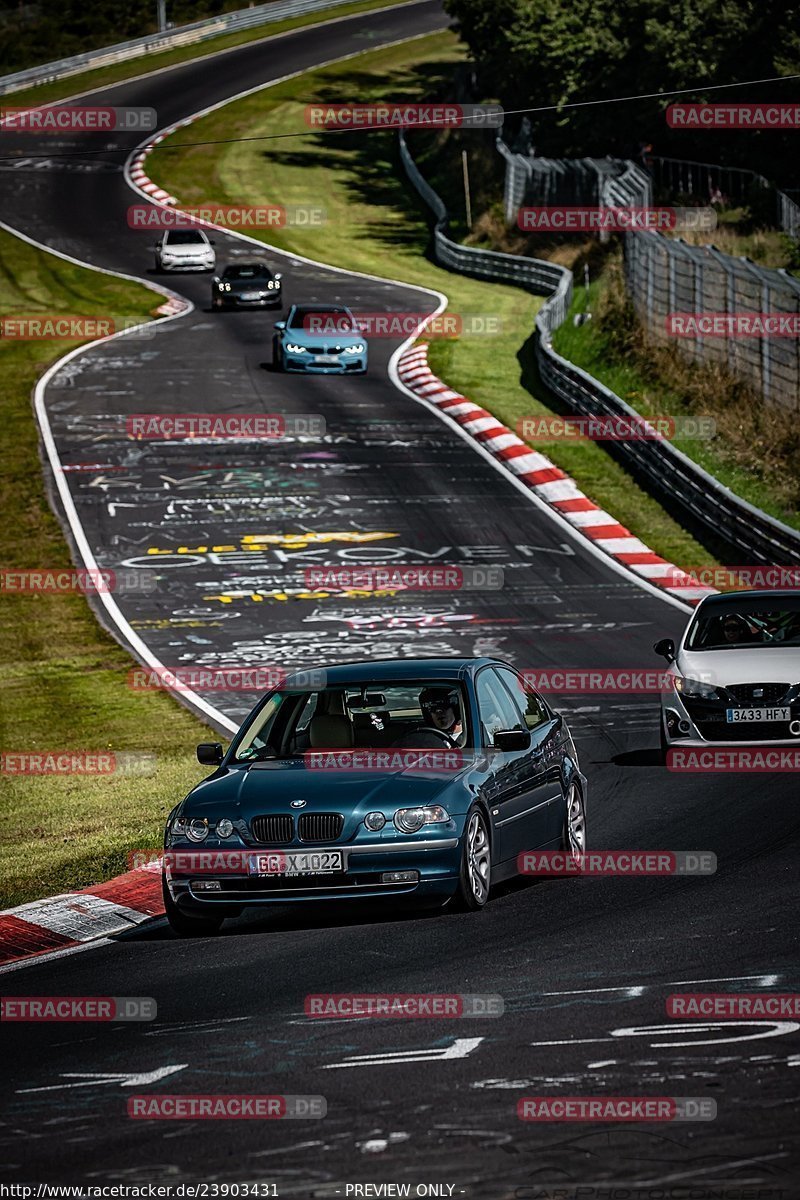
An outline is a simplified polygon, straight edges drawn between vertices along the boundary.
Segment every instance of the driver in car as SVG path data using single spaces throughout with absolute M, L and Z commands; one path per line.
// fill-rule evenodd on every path
M 458 692 L 451 689 L 439 687 L 432 687 L 421 690 L 419 697 L 419 701 L 425 725 L 436 729 L 446 734 L 458 745 L 462 746 L 463 726 Z

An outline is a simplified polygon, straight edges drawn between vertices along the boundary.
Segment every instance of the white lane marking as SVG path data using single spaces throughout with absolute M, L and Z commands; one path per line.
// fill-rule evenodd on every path
M 649 1043 L 653 1048 L 682 1047 L 701 1045 L 713 1045 L 765 1039 L 780 1036 L 797 1031 L 800 1026 L 800 1022 L 792 1021 L 727 1021 L 723 1022 L 701 1022 L 689 1024 L 665 1024 L 637 1027 L 623 1027 L 611 1031 L 613 1038 L 628 1037 L 641 1037 L 693 1033 L 711 1033 L 716 1030 L 725 1031 L 743 1027 L 755 1029 L 753 1033 L 732 1037 L 716 1037 L 701 1041 L 694 1038 L 688 1041 L 659 1041 Z
M 610 1036 L 582 1039 L 569 1039 L 534 1042 L 529 1044 L 535 1047 L 595 1044 L 610 1042 L 623 1037 L 642 1037 L 691 1033 L 697 1034 L 734 1029 L 742 1026 L 754 1029 L 753 1033 L 729 1038 L 717 1037 L 702 1041 L 694 1038 L 688 1041 L 667 1042 L 659 1040 L 650 1042 L 651 1048 L 686 1047 L 697 1045 L 712 1045 L 763 1039 L 780 1036 L 797 1031 L 800 1026 L 800 1022 L 790 1021 L 730 1021 L 711 1023 L 700 1022 L 689 1024 L 660 1024 L 645 1026 L 621 1027 L 610 1031 Z
M 42 1087 L 18 1089 L 16 1094 L 27 1094 L 75 1088 L 118 1084 L 122 1087 L 136 1087 L 151 1084 L 187 1068 L 188 1063 L 164 1066 L 149 1072 L 129 1073 L 120 1072 L 112 1073 L 100 1073 L 80 1072 L 62 1073 L 61 1078 L 66 1080 L 70 1079 L 81 1080 L 84 1082 L 64 1083 Z
M 344 1061 L 324 1066 L 320 1069 L 335 1069 L 349 1067 L 388 1065 L 396 1063 L 411 1063 L 427 1061 L 440 1061 L 466 1058 L 484 1039 L 483 1037 L 455 1039 L 449 1047 L 429 1050 L 415 1050 L 395 1052 L 386 1052 L 367 1055 L 352 1056 Z
M 724 982 L 734 982 L 757 981 L 758 986 L 765 987 L 775 986 L 781 980 L 781 975 L 754 975 L 750 976 L 726 977 L 672 981 L 666 981 L 662 983 L 642 985 L 634 987 L 630 986 L 604 987 L 563 991 L 541 992 L 542 996 L 559 996 L 586 995 L 615 992 L 622 992 L 631 995 L 642 995 L 645 991 L 671 987 Z

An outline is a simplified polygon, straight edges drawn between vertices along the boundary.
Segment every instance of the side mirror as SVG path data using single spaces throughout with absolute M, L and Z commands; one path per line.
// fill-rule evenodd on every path
M 499 731 L 494 734 L 493 743 L 496 748 L 505 751 L 525 750 L 529 748 L 531 741 L 530 731 L 514 730 Z
M 222 743 L 202 743 L 197 746 L 196 755 L 199 762 L 204 765 L 218 765 L 222 762 L 224 755 Z
M 669 662 L 674 661 L 676 656 L 675 649 L 675 645 L 673 640 L 669 638 L 665 638 L 654 644 L 654 651 L 659 655 L 663 657 Z
M 209 242 L 212 246 L 216 245 L 216 239 L 211 238 L 210 240 L 209 238 Z
M 281 321 L 274 323 L 273 328 L 277 330 L 284 330 L 286 327 L 286 321 Z

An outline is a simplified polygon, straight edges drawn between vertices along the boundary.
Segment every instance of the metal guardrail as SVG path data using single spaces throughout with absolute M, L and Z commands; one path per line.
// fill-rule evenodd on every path
M 569 269 L 539 260 L 458 245 L 446 236 L 447 207 L 417 168 L 401 131 L 399 135 L 400 157 L 409 180 L 434 213 L 433 252 L 436 262 L 460 272 L 522 285 L 549 297 L 535 318 L 537 364 L 544 383 L 576 414 L 596 416 L 639 416 L 629 405 L 599 381 L 558 354 L 552 347 L 552 332 L 566 319 L 571 302 L 573 277 Z M 733 562 L 800 565 L 800 532 L 773 518 L 738 497 L 667 441 L 619 441 L 613 447 L 626 466 L 647 483 L 653 493 L 691 519 L 733 552 Z M 634 172 L 627 181 L 632 187 L 641 182 Z
M 83 53 L 0 77 L 0 95 L 7 95 L 24 88 L 46 84 L 86 71 L 167 50 L 201 42 L 221 35 L 272 23 L 291 17 L 338 7 L 352 0 L 274 0 L 274 2 L 239 10 L 179 27 L 168 32 L 149 35 L 96 50 Z

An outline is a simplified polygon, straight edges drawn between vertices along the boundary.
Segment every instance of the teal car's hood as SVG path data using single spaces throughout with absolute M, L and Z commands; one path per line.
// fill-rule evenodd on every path
M 254 816 L 298 812 L 341 812 L 345 817 L 345 834 L 362 821 L 365 814 L 374 809 L 392 811 L 396 808 L 445 802 L 443 796 L 469 795 L 464 780 L 474 769 L 474 764 L 467 763 L 458 770 L 422 770 L 412 767 L 393 771 L 320 770 L 312 768 L 299 759 L 267 761 L 225 768 L 196 787 L 185 800 L 180 811 L 183 816 L 206 817 L 211 821 L 225 817 L 250 821 Z M 302 808 L 291 808 L 291 802 L 306 801 Z

